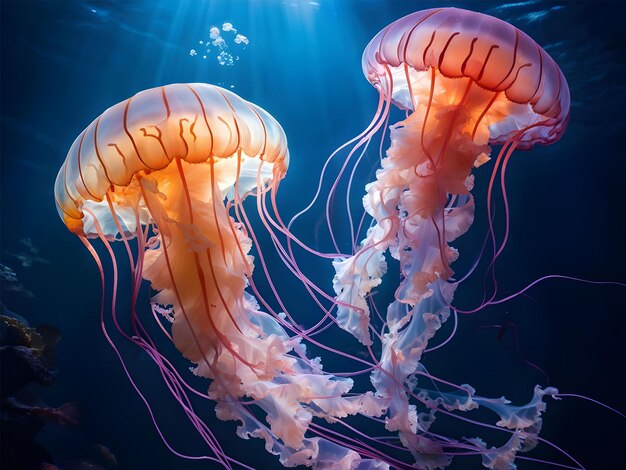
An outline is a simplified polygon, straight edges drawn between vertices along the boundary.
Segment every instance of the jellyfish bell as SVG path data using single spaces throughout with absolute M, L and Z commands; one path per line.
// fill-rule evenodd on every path
M 428 103 L 430 88 L 434 87 L 432 100 L 443 92 L 449 103 L 458 103 L 463 94 L 468 94 L 463 101 L 463 106 L 472 112 L 471 125 L 488 129 L 489 143 L 502 145 L 515 138 L 518 148 L 529 148 L 538 143 L 548 144 L 556 141 L 563 135 L 569 120 L 570 97 L 566 79 L 555 61 L 528 35 L 502 20 L 480 13 L 454 8 L 441 8 L 416 12 L 396 21 L 378 33 L 368 45 L 363 55 L 362 66 L 367 79 L 399 107 L 411 110 L 419 103 Z
M 281 316 L 262 312 L 256 298 L 246 291 L 255 265 L 250 254 L 252 229 L 241 201 L 249 194 L 262 195 L 270 188 L 275 189 L 287 170 L 289 158 L 285 134 L 277 121 L 261 108 L 224 89 L 206 84 L 174 84 L 144 91 L 106 110 L 78 136 L 61 168 L 54 187 L 58 212 L 68 228 L 82 239 L 99 266 L 104 296 L 107 279 L 102 262 L 90 239 L 99 238 L 108 253 L 113 270 L 111 295 L 106 304 L 112 315 L 106 318 L 104 299 L 101 324 L 107 339 L 118 355 L 129 378 L 149 407 L 149 402 L 137 388 L 112 335 L 106 329 L 112 321 L 121 336 L 144 350 L 157 366 L 168 387 L 210 449 L 210 458 L 228 468 L 240 462 L 225 454 L 207 424 L 194 411 L 186 394 L 191 393 L 216 401 L 216 413 L 219 419 L 240 421 L 237 433 L 243 438 L 254 437 L 264 438 L 267 449 L 291 466 L 305 464 L 323 467 L 327 461 L 341 461 L 346 469 L 356 461 L 368 464 L 356 452 L 322 437 L 305 437 L 314 416 L 332 420 L 357 412 L 359 404 L 343 397 L 352 386 L 352 380 L 323 373 L 318 360 L 309 360 L 298 336 L 290 337 Z M 211 380 L 207 393 L 193 390 L 160 351 L 157 343 L 145 326 L 137 296 L 144 278 L 156 292 L 152 310 L 162 332 L 193 365 L 193 373 Z M 131 321 L 121 321 L 117 298 L 120 263 L 111 243 L 122 242 L 129 260 L 132 280 L 130 305 L 123 312 Z M 171 326 L 171 330 L 161 322 L 160 313 Z
M 90 238 L 99 236 L 93 225 L 94 217 L 82 208 L 88 208 L 103 216 L 98 220 L 105 236 L 116 234 L 118 227 L 108 209 L 107 198 L 111 199 L 124 227 L 135 227 L 135 217 L 128 214 L 141 190 L 138 180 L 144 177 L 157 178 L 154 172 L 168 169 L 170 163 L 179 161 L 191 170 L 191 164 L 205 164 L 193 167 L 201 171 L 213 166 L 216 185 L 222 193 L 235 187 L 235 181 L 242 196 L 256 186 L 255 167 L 262 168 L 262 180 L 277 181 L 284 176 L 289 159 L 284 133 L 276 121 L 262 109 L 241 99 L 230 91 L 206 84 L 176 84 L 144 91 L 110 108 L 88 126 L 74 142 L 56 180 L 55 197 L 60 216 L 71 231 Z M 170 174 L 165 174 L 163 179 L 171 186 L 177 184 Z M 145 204 L 137 207 L 142 217 L 147 216 Z

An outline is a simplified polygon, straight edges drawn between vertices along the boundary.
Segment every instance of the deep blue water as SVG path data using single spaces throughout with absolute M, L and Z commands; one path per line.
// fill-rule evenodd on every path
M 281 123 L 289 139 L 292 163 L 280 191 L 281 212 L 288 218 L 310 201 L 322 163 L 333 150 L 366 127 L 376 109 L 377 93 L 362 76 L 360 58 L 365 45 L 382 27 L 412 11 L 438 6 L 458 6 L 504 18 L 530 35 L 552 55 L 567 76 L 572 96 L 571 122 L 565 136 L 554 145 L 516 153 L 509 167 L 507 187 L 511 203 L 512 235 L 497 268 L 502 293 L 513 292 L 544 274 L 559 273 L 595 280 L 625 281 L 624 212 L 626 110 L 626 33 L 623 24 L 626 7 L 624 2 L 524 2 L 340 1 L 139 1 L 135 2 L 1 1 L 2 263 L 12 267 L 33 299 L 3 292 L 3 303 L 33 324 L 51 323 L 59 327 L 63 337 L 57 348 L 58 383 L 41 391 L 47 403 L 76 402 L 81 410 L 81 425 L 71 428 L 48 426 L 38 438 L 61 463 L 78 459 L 83 449 L 94 442 L 107 446 L 116 457 L 120 469 L 164 468 L 189 469 L 212 468 L 210 464 L 181 460 L 167 451 L 99 329 L 99 275 L 89 254 L 57 217 L 52 191 L 54 179 L 76 135 L 108 107 L 144 89 L 175 82 L 205 82 L 220 85 L 265 108 Z M 551 385 L 566 393 L 580 393 L 625 411 L 626 295 L 623 288 L 548 280 L 516 300 L 459 320 L 459 332 L 447 347 L 426 356 L 425 365 L 435 374 L 455 383 L 470 383 L 483 395 L 527 401 L 536 382 L 546 386 L 547 380 L 516 355 L 512 333 L 488 326 L 514 323 L 523 356 L 547 372 Z M 623 463 L 624 420 L 601 407 L 574 399 L 549 402 L 542 435 L 569 452 L 589 469 L 619 468 Z M 206 451 L 202 443 L 167 393 L 149 359 L 130 346 L 125 351 L 128 364 L 156 410 L 159 423 L 176 449 L 198 455 Z M 234 435 L 235 424 L 217 422 L 211 406 L 199 403 L 225 447 L 256 468 L 278 468 L 259 440 L 243 441 Z M 220 65 L 213 49 L 204 60 L 200 41 L 209 39 L 209 28 L 228 21 L 251 41 L 245 48 L 232 44 L 233 66 Z M 472 263 L 486 227 L 483 213 L 470 232 L 454 244 L 461 252 L 460 270 Z M 19 240 L 29 236 L 47 262 L 24 268 L 13 254 L 25 249 Z M 468 307 L 480 301 L 480 278 L 459 288 L 455 303 Z M 303 323 L 315 309 L 286 288 L 285 301 L 301 313 Z M 312 218 L 299 229 L 309 244 L 328 242 L 311 227 L 319 220 Z M 477 169 L 476 207 L 483 203 L 489 170 Z M 312 264 L 313 276 L 329 290 L 332 271 Z M 542 445 L 531 456 L 571 463 Z M 450 468 L 480 468 L 477 459 L 457 460 Z M 358 177 L 363 186 L 377 161 L 377 151 L 371 151 L 369 170 Z M 538 464 L 520 462 L 519 468 L 544 468 Z M 350 337 L 345 344 L 346 351 L 357 345 Z M 326 359 L 326 369 L 333 369 L 332 359 Z M 181 372 L 189 365 L 179 359 Z

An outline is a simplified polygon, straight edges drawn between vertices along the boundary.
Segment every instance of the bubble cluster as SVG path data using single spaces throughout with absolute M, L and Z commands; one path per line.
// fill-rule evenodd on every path
M 234 65 L 234 61 L 232 55 L 224 51 L 223 51 L 218 54 L 217 59 L 219 64 L 222 65 L 230 66 Z
M 216 59 L 219 65 L 224 66 L 230 66 L 234 65 L 235 61 L 239 60 L 239 55 L 234 54 L 233 48 L 229 50 L 229 46 L 237 49 L 237 52 L 244 49 L 249 44 L 249 40 L 245 35 L 238 33 L 238 30 L 229 22 L 223 22 L 221 29 L 215 26 L 211 27 L 209 31 L 209 40 L 199 40 L 198 44 L 206 46 L 212 45 L 215 49 Z M 207 48 L 205 53 L 201 54 L 203 59 L 207 59 L 212 50 Z M 191 49 L 189 55 L 193 57 L 199 55 L 195 49 Z M 234 47 L 231 43 L 231 40 L 235 45 Z M 222 33 L 228 33 L 223 36 Z M 230 35 L 235 35 L 234 38 Z

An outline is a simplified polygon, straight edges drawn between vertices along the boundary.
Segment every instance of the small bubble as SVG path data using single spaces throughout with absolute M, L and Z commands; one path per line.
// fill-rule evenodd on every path
M 216 27 L 212 27 L 210 30 L 210 37 L 211 39 L 215 39 L 219 37 L 220 33 L 218 28 Z
M 201 45 L 204 43 L 201 39 L 199 42 L 200 46 Z
M 197 53 L 195 49 L 191 49 L 189 53 L 190 56 L 196 56 L 197 54 Z
M 206 59 L 208 57 L 205 55 L 203 55 L 203 59 Z
M 237 34 L 234 40 L 235 43 L 240 44 L 249 44 L 249 41 L 247 37 L 243 35 L 239 34 Z

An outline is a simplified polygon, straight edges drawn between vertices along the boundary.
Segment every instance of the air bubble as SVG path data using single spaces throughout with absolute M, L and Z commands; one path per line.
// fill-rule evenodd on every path
M 237 34 L 234 40 L 235 43 L 239 44 L 243 44 L 248 45 L 249 43 L 249 41 L 247 37 L 243 35 L 239 34 Z
M 222 30 L 226 32 L 231 32 L 235 33 L 238 31 L 233 27 L 232 23 L 226 22 L 222 24 Z

